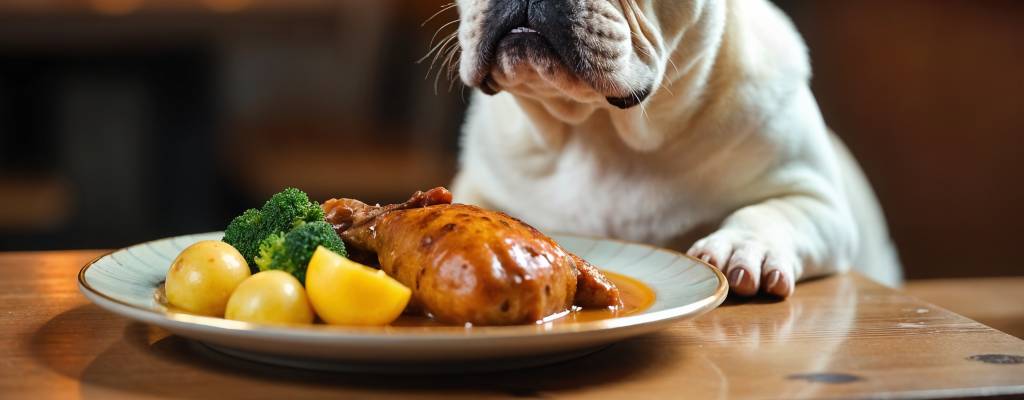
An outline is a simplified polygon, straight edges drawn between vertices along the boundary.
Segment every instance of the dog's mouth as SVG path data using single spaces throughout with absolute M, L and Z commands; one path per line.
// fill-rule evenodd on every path
M 496 94 L 504 89 L 501 82 L 521 68 L 533 70 L 551 80 L 571 81 L 590 88 L 596 93 L 622 92 L 609 89 L 609 72 L 594 67 L 594 63 L 582 54 L 581 48 L 584 44 L 571 27 L 580 24 L 571 13 L 553 2 L 494 2 L 486 12 L 481 25 L 483 31 L 477 44 L 478 60 L 474 81 L 468 82 L 490 96 Z M 650 94 L 650 90 L 630 91 L 628 96 L 602 95 L 609 104 L 624 109 L 638 105 Z
M 495 72 L 506 70 L 513 70 L 522 66 L 541 65 L 549 69 L 557 68 L 572 74 L 554 42 L 559 41 L 558 36 L 565 27 L 538 26 L 546 24 L 547 18 L 540 18 L 536 9 L 532 14 L 534 18 L 531 22 L 530 6 L 522 4 L 527 2 L 505 2 L 500 6 L 496 4 L 487 17 L 483 25 L 486 32 L 479 43 L 480 57 L 481 80 L 477 85 L 483 92 L 492 95 L 499 92 L 503 89 L 494 76 Z
M 481 81 L 478 86 L 484 93 L 491 95 L 496 94 L 502 90 L 501 86 L 494 78 L 494 70 L 500 58 L 504 58 L 506 66 L 513 68 L 521 64 L 542 62 L 550 66 L 566 69 L 570 73 L 553 47 L 541 32 L 524 24 L 510 29 L 487 46 L 488 50 L 484 52 L 484 56 L 481 60 L 481 65 L 485 72 Z

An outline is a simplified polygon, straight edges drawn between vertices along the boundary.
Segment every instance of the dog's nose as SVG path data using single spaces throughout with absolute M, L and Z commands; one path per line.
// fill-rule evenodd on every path
M 648 88 L 649 89 L 640 90 L 636 91 L 629 95 L 621 97 L 607 97 L 606 100 L 612 105 L 621 109 L 627 109 L 636 106 L 643 102 L 646 98 L 650 96 L 652 89 Z
M 564 28 L 571 26 L 568 16 L 571 14 L 572 10 L 565 0 L 529 0 L 526 8 L 527 20 L 532 26 L 540 26 L 547 25 L 551 28 L 559 27 Z
M 627 109 L 634 106 L 638 105 L 640 102 L 637 97 L 633 96 L 626 96 L 622 97 L 607 97 L 606 99 L 608 103 L 618 108 L 623 109 Z

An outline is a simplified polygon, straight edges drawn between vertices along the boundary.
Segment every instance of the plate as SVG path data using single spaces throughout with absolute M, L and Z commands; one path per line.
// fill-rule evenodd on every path
M 725 299 L 728 287 L 724 275 L 710 265 L 678 252 L 635 243 L 569 235 L 551 235 L 563 248 L 582 257 L 601 269 L 628 276 L 649 286 L 656 296 L 648 308 L 630 315 L 596 321 L 489 327 L 436 326 L 418 327 L 352 327 L 321 325 L 282 326 L 263 325 L 195 315 L 169 310 L 157 298 L 158 290 L 172 261 L 182 249 L 200 240 L 220 240 L 222 233 L 212 232 L 166 238 L 127 247 L 100 257 L 84 266 L 78 274 L 79 289 L 88 299 L 104 309 L 133 320 L 161 327 L 173 333 L 198 341 L 219 352 L 256 361 L 327 370 L 374 372 L 455 372 L 511 369 L 546 364 L 584 355 L 624 339 L 661 330 L 678 321 L 695 317 L 716 307 Z

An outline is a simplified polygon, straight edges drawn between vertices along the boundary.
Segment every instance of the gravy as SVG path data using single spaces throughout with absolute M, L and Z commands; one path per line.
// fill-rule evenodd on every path
M 605 271 L 601 272 L 618 287 L 623 301 L 623 306 L 615 309 L 608 308 L 600 309 L 575 309 L 558 318 L 554 318 L 546 322 L 555 325 L 590 322 L 626 316 L 644 311 L 653 304 L 656 297 L 655 292 L 645 284 L 633 278 L 624 275 Z M 452 325 L 439 322 L 425 316 L 410 314 L 404 314 L 389 325 L 399 327 L 429 327 L 452 326 Z
M 622 317 L 641 312 L 652 305 L 656 297 L 655 292 L 645 284 L 633 278 L 624 275 L 606 271 L 601 272 L 618 287 L 623 301 L 623 306 L 615 309 L 608 308 L 600 309 L 574 309 L 557 318 L 552 317 L 544 323 L 558 325 L 589 322 Z M 404 314 L 389 325 L 396 327 L 435 327 L 454 326 L 436 321 L 426 316 L 410 314 Z M 168 304 L 165 294 L 164 284 L 161 283 L 154 294 L 156 302 L 167 307 L 170 312 L 183 312 Z

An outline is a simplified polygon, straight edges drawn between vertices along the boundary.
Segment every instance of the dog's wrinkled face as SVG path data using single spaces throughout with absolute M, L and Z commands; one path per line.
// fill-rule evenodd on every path
M 621 109 L 639 105 L 660 84 L 666 61 L 662 28 L 654 14 L 663 7 L 654 0 L 458 0 L 460 15 L 459 40 L 462 51 L 460 74 L 466 84 L 491 95 L 503 90 L 540 99 L 561 98 L 579 102 L 606 102 Z M 679 3 L 684 8 L 693 8 L 693 0 L 661 0 L 665 2 Z

